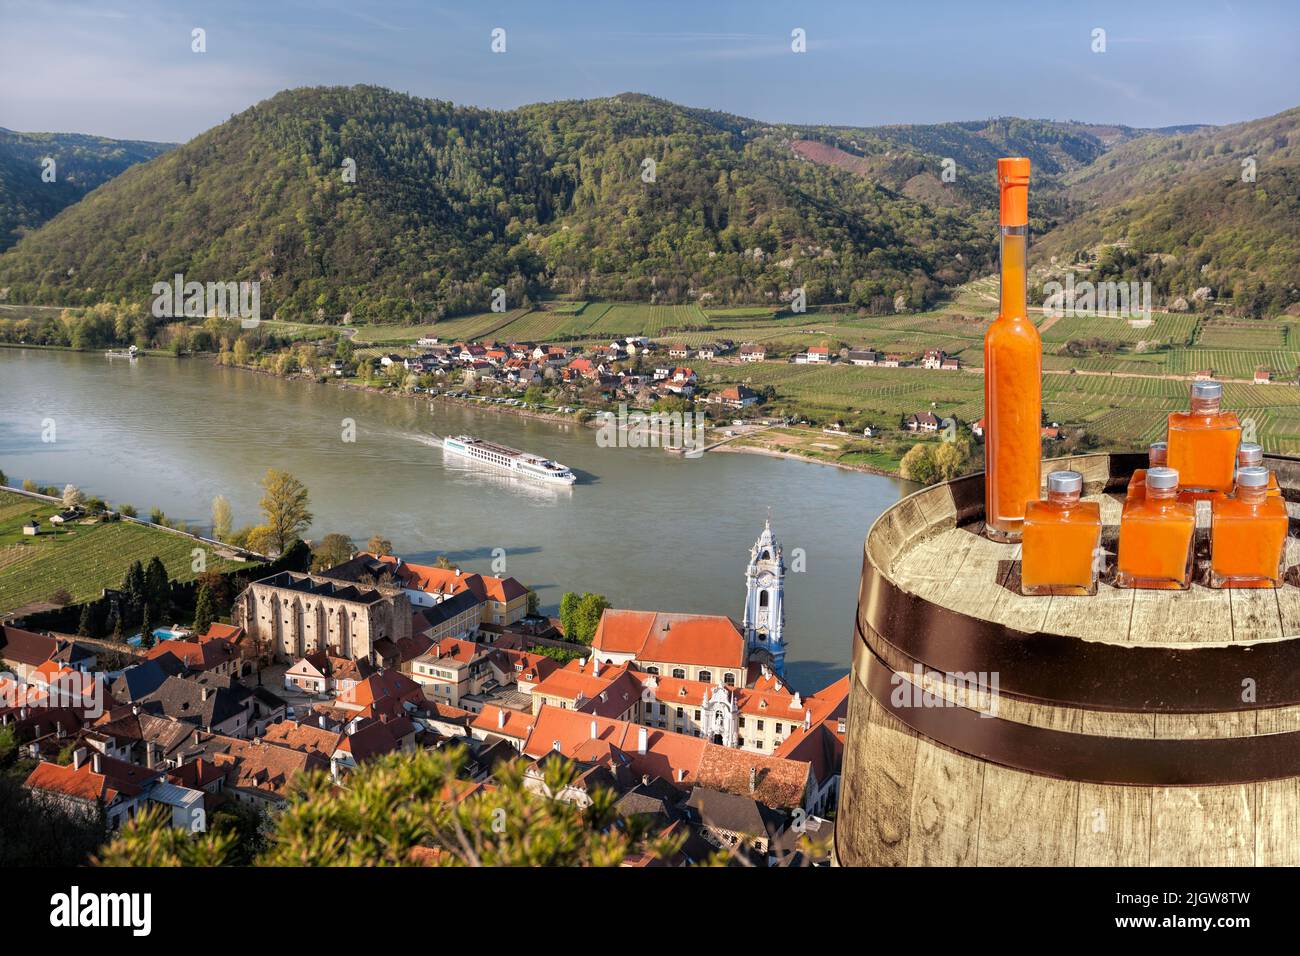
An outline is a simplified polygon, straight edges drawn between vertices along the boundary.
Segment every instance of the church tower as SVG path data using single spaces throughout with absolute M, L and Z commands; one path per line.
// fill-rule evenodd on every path
M 772 533 L 769 519 L 751 551 L 750 561 L 746 571 L 746 599 L 743 622 L 743 628 L 750 660 L 768 664 L 779 675 L 784 676 L 785 644 L 783 634 L 784 618 L 783 605 L 785 569 L 781 546 Z

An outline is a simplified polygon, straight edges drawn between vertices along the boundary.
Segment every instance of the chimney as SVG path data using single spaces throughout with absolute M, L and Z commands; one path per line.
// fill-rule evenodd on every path
M 140 708 L 138 704 L 132 704 L 131 709 L 133 716 L 138 716 L 140 712 Z
M 196 729 L 193 736 L 193 744 L 197 747 L 200 743 L 200 731 Z
M 97 752 L 92 755 L 92 771 L 97 774 L 102 774 L 102 755 Z
M 505 713 L 503 708 L 498 708 L 497 723 L 498 729 L 502 729 L 505 727 L 506 721 Z
M 596 739 L 598 736 L 598 725 L 596 720 L 592 720 L 590 723 L 590 735 L 591 739 Z
M 41 735 L 41 726 L 38 722 L 33 727 L 33 738 L 38 739 Z
M 844 734 L 846 731 L 846 719 L 843 717 L 839 717 L 837 723 L 837 732 L 840 734 Z
M 212 688 L 208 687 L 202 687 L 202 701 L 206 702 L 209 698 L 212 692 Z
M 557 739 L 554 739 L 552 749 L 557 752 L 561 750 L 561 741 Z
M 318 721 L 320 728 L 327 729 L 327 719 L 325 714 L 319 714 Z
M 637 753 L 641 755 L 645 754 L 647 750 L 647 728 L 644 726 L 638 726 L 637 749 Z
M 749 787 L 751 794 L 756 790 L 756 768 L 752 766 L 749 769 Z
M 158 745 L 153 741 L 146 742 L 146 769 L 153 769 L 157 762 L 157 755 Z
M 685 768 L 678 768 L 676 774 L 677 782 L 683 782 L 685 777 Z
M 599 676 L 600 666 L 599 660 L 598 660 L 593 653 L 592 660 L 592 676 Z
M 72 766 L 74 771 L 79 770 L 87 755 L 87 748 L 83 747 L 79 747 L 73 750 L 72 759 Z
M 56 737 L 61 740 L 65 737 L 65 733 L 63 729 L 61 721 L 56 721 Z
M 805 710 L 804 721 L 803 725 L 805 730 L 809 729 L 811 724 L 811 710 Z

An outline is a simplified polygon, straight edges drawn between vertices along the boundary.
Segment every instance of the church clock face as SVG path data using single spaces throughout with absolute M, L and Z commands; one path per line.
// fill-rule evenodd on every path
M 757 582 L 760 587 L 770 587 L 774 582 L 774 576 L 769 572 L 765 571 L 758 576 Z

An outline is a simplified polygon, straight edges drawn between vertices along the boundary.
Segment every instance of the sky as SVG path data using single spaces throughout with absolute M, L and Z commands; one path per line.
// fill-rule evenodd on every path
M 1120 2 L 900 0 L 855 2 L 679 0 L 393 2 L 341 0 L 0 0 L 0 126 L 26 131 L 82 132 L 121 138 L 182 142 L 285 88 L 368 83 L 474 106 L 505 109 L 533 102 L 639 92 L 773 122 L 867 125 L 973 120 L 1006 115 L 1154 127 L 1190 123 L 1222 124 L 1265 116 L 1300 104 L 1300 3 L 1127 0 Z M 192 51 L 194 29 L 205 30 L 206 52 Z M 504 29 L 505 53 L 492 52 L 492 33 Z M 792 51 L 794 30 L 803 30 L 807 52 Z

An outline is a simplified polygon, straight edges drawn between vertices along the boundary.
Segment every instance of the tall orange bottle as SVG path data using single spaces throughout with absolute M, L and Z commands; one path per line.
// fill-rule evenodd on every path
M 1001 235 L 1001 278 L 999 314 L 986 333 L 984 344 L 986 475 L 986 535 L 995 541 L 1020 541 L 1027 502 L 1039 499 L 1041 446 L 1041 337 L 1027 314 L 1027 257 L 1028 235 L 1027 197 L 1030 168 L 1029 158 L 998 159 Z

